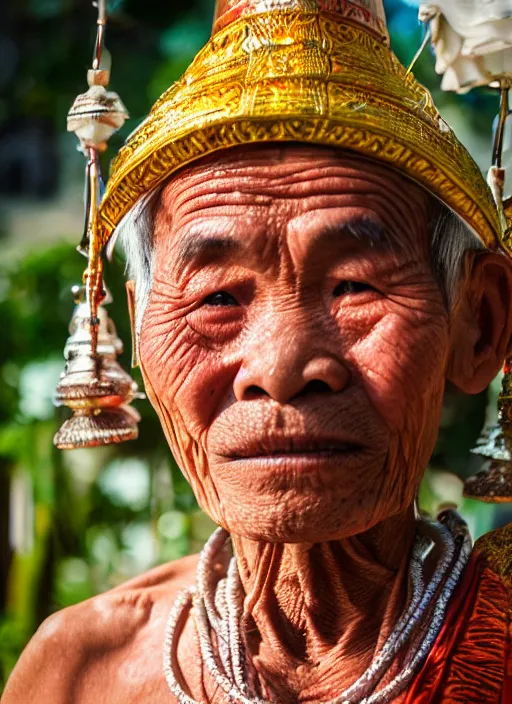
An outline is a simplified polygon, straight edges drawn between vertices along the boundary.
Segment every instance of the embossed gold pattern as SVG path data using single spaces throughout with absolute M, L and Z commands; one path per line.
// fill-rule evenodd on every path
M 510 588 L 512 585 L 512 523 L 506 526 L 492 531 L 479 538 L 475 545 L 475 552 L 484 557 L 495 572 L 502 577 L 505 582 Z M 509 604 L 509 608 L 512 616 L 512 610 Z
M 295 141 L 340 147 L 391 165 L 426 188 L 461 216 L 489 247 L 499 247 L 500 226 L 492 195 L 476 164 L 437 112 L 429 92 L 409 75 L 388 47 L 386 37 L 346 14 L 346 8 L 381 6 L 380 0 L 263 0 L 256 4 L 272 3 L 286 8 L 246 15 L 243 11 L 254 0 L 221 0 L 216 22 L 234 9 L 241 10 L 233 22 L 217 30 L 180 80 L 162 95 L 147 118 L 126 143 L 114 161 L 106 193 L 100 209 L 104 244 L 120 221 L 140 196 L 157 186 L 180 167 L 218 150 L 250 143 Z M 286 9 L 289 5 L 312 9 Z M 333 13 L 322 10 L 330 3 Z
M 249 15 L 277 10 L 297 10 L 305 12 L 313 12 L 317 11 L 354 21 L 372 31 L 385 41 L 389 40 L 382 0 L 217 0 L 216 11 L 214 17 L 213 33 L 241 18 Z

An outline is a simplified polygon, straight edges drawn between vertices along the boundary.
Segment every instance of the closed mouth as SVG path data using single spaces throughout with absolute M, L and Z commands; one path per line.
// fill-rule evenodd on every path
M 288 438 L 284 441 L 274 442 L 267 440 L 257 444 L 253 444 L 249 447 L 230 452 L 225 456 L 232 460 L 257 459 L 268 459 L 308 457 L 313 458 L 330 457 L 335 455 L 353 453 L 363 450 L 362 444 L 350 442 L 338 442 L 326 441 L 326 442 L 292 438 Z

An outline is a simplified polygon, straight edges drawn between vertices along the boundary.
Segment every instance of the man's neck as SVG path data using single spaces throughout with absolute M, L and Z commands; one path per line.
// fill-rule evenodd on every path
M 280 702 L 294 701 L 303 697 L 319 701 L 330 699 L 354 682 L 368 667 L 375 653 L 383 644 L 397 622 L 407 597 L 408 579 L 408 561 L 415 534 L 414 512 L 412 508 L 399 516 L 386 520 L 365 533 L 344 539 L 314 544 L 277 544 L 254 541 L 235 535 L 231 535 L 245 594 L 244 621 L 251 657 L 263 695 L 278 697 Z

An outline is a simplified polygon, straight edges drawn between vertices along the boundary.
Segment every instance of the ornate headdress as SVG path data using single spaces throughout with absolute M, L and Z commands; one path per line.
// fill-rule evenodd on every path
M 212 38 L 198 54 L 182 78 L 161 96 L 142 125 L 133 133 L 113 163 L 112 172 L 100 210 L 104 242 L 141 195 L 151 190 L 183 165 L 215 151 L 242 144 L 273 141 L 297 141 L 341 147 L 387 163 L 425 187 L 463 218 L 488 247 L 497 247 L 503 234 L 493 197 L 476 164 L 435 108 L 430 93 L 402 66 L 389 47 L 382 0 L 218 0 Z
M 503 197 L 504 173 L 501 162 L 503 133 L 508 112 L 507 99 L 512 67 L 480 58 L 507 48 L 500 22 L 511 24 L 512 10 L 503 10 L 491 23 L 498 37 L 494 42 L 470 41 L 465 44 L 464 27 L 469 23 L 473 31 L 477 23 L 453 13 L 453 0 L 438 3 L 420 7 L 420 18 L 429 25 L 438 59 L 438 67 L 452 87 L 467 89 L 476 84 L 497 85 L 502 93 L 502 111 L 497 133 L 493 167 L 488 185 L 480 170 L 435 107 L 430 94 L 397 59 L 390 48 L 382 0 L 217 0 L 212 36 L 182 77 L 160 97 L 143 123 L 130 136 L 113 163 L 110 178 L 100 205 L 91 215 L 87 243 L 89 259 L 86 284 L 91 326 L 103 294 L 101 254 L 117 226 L 142 196 L 152 191 L 180 167 L 221 149 L 261 142 L 301 142 L 339 147 L 385 163 L 409 177 L 454 211 L 488 248 L 512 250 L 512 233 Z M 446 39 L 454 17 L 459 39 L 456 52 Z M 89 93 L 106 80 L 97 67 Z M 485 6 L 507 4 L 493 0 Z

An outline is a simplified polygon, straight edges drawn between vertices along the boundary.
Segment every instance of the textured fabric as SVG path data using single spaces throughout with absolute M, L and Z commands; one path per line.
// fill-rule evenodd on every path
M 512 555 L 512 525 L 488 534 L 476 544 L 473 556 L 464 574 L 456 594 L 450 604 L 444 626 L 433 649 L 403 703 L 405 704 L 512 704 L 512 650 L 511 605 L 512 583 L 511 575 Z

